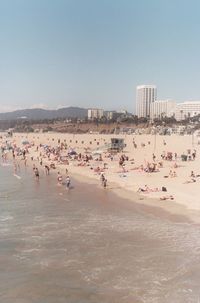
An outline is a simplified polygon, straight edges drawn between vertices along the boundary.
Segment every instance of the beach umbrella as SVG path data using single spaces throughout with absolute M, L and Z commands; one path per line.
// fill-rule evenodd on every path
M 76 151 L 72 150 L 71 150 L 67 153 L 70 155 L 76 155 L 77 154 Z

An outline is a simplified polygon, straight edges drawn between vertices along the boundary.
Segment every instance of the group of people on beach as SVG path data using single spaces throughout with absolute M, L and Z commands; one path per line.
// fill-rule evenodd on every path
M 147 159 L 143 158 L 140 163 L 137 159 L 135 160 L 134 150 L 136 149 L 140 150 L 140 145 L 143 151 L 144 151 L 152 145 L 150 140 L 139 145 L 135 138 L 133 140 L 133 154 L 134 158 L 122 151 L 121 153 L 114 154 L 108 151 L 97 151 L 94 153 L 89 146 L 85 145 L 82 148 L 78 147 L 77 150 L 67 143 L 60 140 L 56 143 L 54 139 L 52 144 L 45 144 L 32 142 L 28 144 L 17 146 L 15 142 L 8 142 L 2 146 L 2 161 L 7 161 L 7 151 L 8 149 L 12 151 L 13 162 L 16 172 L 19 167 L 21 158 L 26 167 L 28 159 L 32 160 L 33 166 L 33 170 L 36 180 L 39 180 L 41 175 L 41 169 L 44 169 L 45 175 L 48 176 L 51 171 L 57 171 L 57 184 L 66 186 L 66 188 L 71 188 L 71 181 L 67 168 L 71 166 L 90 171 L 90 174 L 96 175 L 100 179 L 100 183 L 103 188 L 107 188 L 108 183 L 107 176 L 112 174 L 121 177 L 128 177 L 132 171 L 135 175 L 138 173 L 144 173 L 147 177 L 160 172 L 166 167 L 170 166 L 170 171 L 165 173 L 164 178 L 173 178 L 177 177 L 177 168 L 181 167 L 179 161 L 195 161 L 197 152 L 198 151 L 189 149 L 179 154 L 176 152 L 171 152 L 166 150 L 159 154 L 154 151 Z M 159 191 L 163 191 L 153 186 L 152 187 L 141 185 L 138 190 L 139 193 L 149 193 Z M 196 182 L 197 178 L 193 171 L 190 177 L 184 184 Z M 163 146 L 168 148 L 166 141 L 163 139 Z M 65 168 L 65 173 L 63 173 L 63 168 Z M 170 165 L 166 165 L 167 161 Z
M 9 155 L 9 150 L 10 152 L 11 150 L 14 173 L 15 176 L 19 177 L 16 173 L 20 171 L 20 162 L 23 161 L 25 167 L 27 166 L 27 162 L 28 160 L 27 156 L 29 153 L 29 149 L 33 147 L 34 147 L 34 145 L 17 147 L 16 143 L 11 144 L 10 142 L 5 141 L 4 145 L 1 146 L 1 149 L 2 161 L 5 165 L 10 160 Z M 65 185 L 67 189 L 70 189 L 71 181 L 70 177 L 68 173 L 68 170 L 66 168 L 66 176 L 64 181 L 64 179 L 60 172 L 57 173 L 57 179 L 58 185 Z M 50 170 L 55 168 L 55 163 L 51 163 L 50 165 L 46 163 L 45 162 L 44 168 L 46 177 L 50 174 Z M 34 162 L 32 169 L 36 180 L 39 181 L 40 177 L 40 170 L 36 165 Z M 43 167 L 43 157 L 41 151 L 38 158 L 37 156 L 35 160 L 33 156 L 29 157 L 31 161 L 37 160 L 39 164 L 39 165 Z M 39 150 L 39 146 L 36 147 L 36 151 L 38 154 Z
M 96 173 L 100 175 L 100 181 L 103 188 L 107 188 L 107 179 L 105 176 L 105 171 L 107 168 L 107 163 L 103 162 L 103 158 L 101 154 L 96 155 L 92 156 L 92 154 L 87 154 L 88 150 L 86 149 L 84 154 L 83 152 L 77 153 L 72 149 L 65 144 L 59 143 L 59 145 L 51 147 L 50 145 L 44 145 L 40 144 L 36 149 L 37 153 L 39 153 L 38 161 L 40 161 L 40 158 L 46 161 L 50 162 L 50 165 L 45 164 L 45 171 L 48 176 L 50 169 L 56 169 L 56 165 L 64 165 L 68 167 L 70 164 L 70 162 L 77 163 L 77 166 L 83 166 L 88 167 Z M 64 179 L 59 170 L 57 176 L 58 185 L 65 184 L 67 188 L 70 188 L 70 182 L 71 184 L 70 178 L 68 174 L 68 170 L 66 167 L 66 176 Z M 92 161 L 95 161 L 100 164 L 96 167 L 92 167 L 91 164 Z M 103 166 L 101 169 L 101 163 Z
M 57 177 L 58 185 L 65 185 L 68 190 L 70 187 L 71 181 L 69 176 L 67 173 L 65 180 L 63 180 L 63 177 L 60 173 L 59 171 L 57 174 Z
M 61 173 L 58 170 L 57 175 L 57 184 L 60 185 L 65 185 L 67 189 L 70 189 L 71 180 L 68 174 L 66 175 L 65 179 L 65 181 Z M 39 170 L 35 165 L 34 163 L 33 165 L 33 171 L 36 179 L 39 180 L 40 176 Z M 49 165 L 45 164 L 45 166 L 44 167 L 46 176 L 50 175 L 50 169 Z M 66 171 L 68 171 L 67 169 Z

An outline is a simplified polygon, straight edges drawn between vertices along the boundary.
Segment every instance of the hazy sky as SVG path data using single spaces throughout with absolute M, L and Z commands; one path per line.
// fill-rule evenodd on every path
M 139 84 L 156 84 L 158 88 L 158 99 L 171 98 L 178 101 L 187 100 L 200 100 L 200 1 L 195 0 L 71 0 L 0 0 L 0 111 L 9 109 L 39 106 L 56 107 L 64 106 L 99 107 L 133 110 L 135 99 L 135 87 Z

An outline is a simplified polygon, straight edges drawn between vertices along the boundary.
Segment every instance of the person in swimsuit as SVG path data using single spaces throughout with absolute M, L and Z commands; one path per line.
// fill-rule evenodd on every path
M 69 176 L 67 174 L 66 181 L 66 188 L 69 189 L 70 187 L 70 185 L 71 181 Z
M 63 179 L 61 174 L 60 173 L 59 171 L 57 175 L 57 180 L 59 184 L 61 184 Z
M 36 169 L 34 170 L 36 179 L 39 180 L 39 172 L 38 168 L 34 168 Z

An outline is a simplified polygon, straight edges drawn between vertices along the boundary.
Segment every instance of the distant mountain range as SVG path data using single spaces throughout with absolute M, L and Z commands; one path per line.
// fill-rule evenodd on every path
M 68 107 L 66 108 L 61 108 L 57 110 L 47 110 L 38 108 L 34 109 L 30 109 L 18 110 L 12 112 L 0 113 L 0 120 L 14 120 L 18 119 L 39 120 L 47 119 L 66 118 L 79 118 L 79 119 L 87 117 L 87 109 L 76 107 Z

